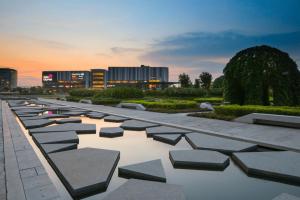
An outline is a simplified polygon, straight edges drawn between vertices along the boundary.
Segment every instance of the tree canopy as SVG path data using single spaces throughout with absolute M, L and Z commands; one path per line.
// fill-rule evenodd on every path
M 200 83 L 201 87 L 207 90 L 209 90 L 211 85 L 212 79 L 212 75 L 208 72 L 203 72 L 199 75 Z
M 182 87 L 187 88 L 185 87 L 190 87 L 192 84 L 190 78 L 188 74 L 182 73 L 184 74 L 180 74 L 179 77 L 179 82 L 181 86 Z
M 295 62 L 290 58 L 288 54 L 277 49 L 267 46 L 258 46 L 246 49 L 239 52 L 231 59 L 224 69 L 224 93 L 225 101 L 234 104 L 238 104 L 269 105 L 269 96 L 271 92 L 273 95 L 273 101 L 274 105 L 299 105 L 300 101 L 300 90 L 299 71 Z

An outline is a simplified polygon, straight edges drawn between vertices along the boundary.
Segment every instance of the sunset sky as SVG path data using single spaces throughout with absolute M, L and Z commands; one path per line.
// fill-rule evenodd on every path
M 10 67 L 18 70 L 19 85 L 24 86 L 41 85 L 41 70 L 76 70 L 96 68 L 106 68 L 110 66 L 138 66 L 142 64 L 153 66 L 168 66 L 170 71 L 170 80 L 175 81 L 182 72 L 188 73 L 194 79 L 203 71 L 207 71 L 213 74 L 214 78 L 221 74 L 226 63 L 238 51 L 244 48 L 264 44 L 271 45 L 289 53 L 300 67 L 300 0 L 158 0 L 0 0 L 0 66 Z

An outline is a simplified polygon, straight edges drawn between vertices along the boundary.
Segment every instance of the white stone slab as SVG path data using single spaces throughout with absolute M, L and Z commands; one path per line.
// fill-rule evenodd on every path
M 200 149 L 213 150 L 221 152 L 226 154 L 230 154 L 234 152 L 253 151 L 257 149 L 257 145 L 256 144 L 239 141 L 213 136 L 201 133 L 190 133 L 185 135 L 186 139 L 194 149 Z
M 124 166 L 118 168 L 119 176 L 129 178 L 133 178 L 146 180 L 155 181 L 166 182 L 166 177 L 162 163 L 160 159 L 156 159 L 158 160 L 153 160 L 145 162 L 133 164 L 125 166 Z
M 225 155 L 215 151 L 199 150 L 174 150 L 169 152 L 169 156 L 172 163 L 175 168 L 190 168 L 199 169 L 218 170 L 224 170 L 229 164 L 229 157 Z
M 274 180 L 283 182 L 300 184 L 300 153 L 293 152 L 289 151 L 275 151 L 273 152 L 258 152 L 234 153 L 232 159 L 249 175 L 270 179 L 274 179 Z
M 182 186 L 176 185 L 157 182 L 141 180 L 131 179 L 125 183 L 115 190 L 107 195 L 107 196 L 102 199 L 105 200 L 123 200 L 121 199 L 128 200 L 186 200 L 185 195 Z

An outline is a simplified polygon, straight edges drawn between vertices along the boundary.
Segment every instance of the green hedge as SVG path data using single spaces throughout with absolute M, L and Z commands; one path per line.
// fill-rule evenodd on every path
M 80 97 L 91 97 L 95 95 L 98 91 L 97 90 L 83 89 L 73 89 L 69 91 L 69 95 L 71 96 Z
M 83 97 L 73 96 L 66 96 L 66 100 L 68 101 L 75 102 L 79 102 L 82 98 Z
M 200 88 L 168 88 L 164 90 L 163 91 L 163 95 L 169 97 L 203 97 L 207 95 L 207 92 L 204 90 Z
M 143 104 L 146 108 L 155 108 L 174 109 L 182 109 L 193 108 L 197 108 L 197 104 L 195 101 L 185 100 L 152 100 L 154 101 L 148 100 L 129 100 L 124 102 Z
M 92 97 L 92 102 L 93 104 L 102 105 L 115 105 L 120 103 L 121 101 L 120 99 L 108 98 L 98 98 L 94 97 L 93 99 Z
M 117 87 L 115 88 L 109 88 L 98 92 L 94 97 L 97 98 L 109 98 L 122 99 L 139 98 L 143 98 L 144 95 L 142 90 L 136 88 L 130 87 Z
M 277 106 L 267 106 L 247 105 L 241 106 L 239 105 L 228 105 L 224 106 L 215 106 L 214 109 L 215 109 L 215 113 L 225 115 L 235 116 L 237 117 L 245 115 L 252 113 L 265 113 L 270 114 L 289 115 L 300 116 L 300 107 Z
M 208 102 L 214 104 L 219 104 L 223 102 L 223 98 L 219 97 L 208 97 L 206 98 L 194 98 L 193 100 L 199 103 L 206 102 Z

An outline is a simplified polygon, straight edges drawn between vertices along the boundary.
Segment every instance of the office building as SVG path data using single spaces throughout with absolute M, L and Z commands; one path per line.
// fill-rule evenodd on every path
M 16 88 L 17 86 L 17 71 L 13 69 L 9 68 L 0 68 L 0 91 L 10 91 Z
M 92 69 L 91 72 L 91 87 L 94 89 L 105 89 L 107 84 L 107 71 L 103 69 Z

